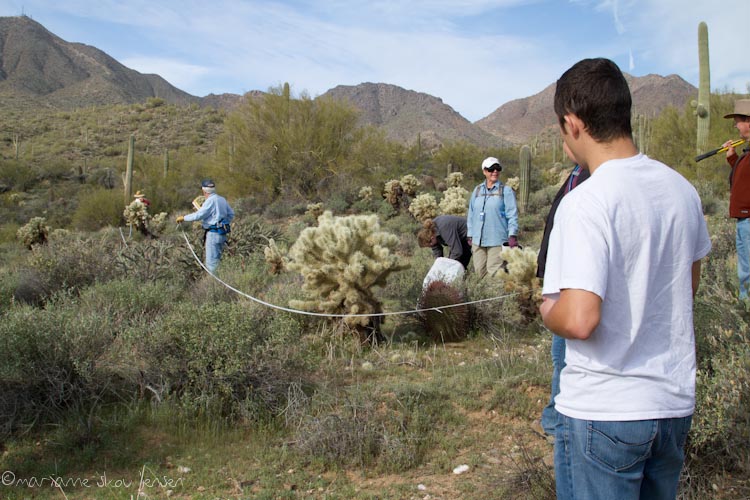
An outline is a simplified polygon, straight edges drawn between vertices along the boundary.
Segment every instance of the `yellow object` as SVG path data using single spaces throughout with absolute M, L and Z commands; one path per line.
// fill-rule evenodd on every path
M 201 195 L 197 196 L 192 202 L 192 205 L 196 211 L 200 209 L 202 205 L 205 200 L 205 196 Z
M 182 223 L 184 220 L 184 216 L 179 216 L 176 218 L 176 222 L 178 223 Z
M 726 152 L 730 147 L 733 148 L 742 144 L 747 141 L 744 139 L 739 139 L 732 142 L 730 146 L 726 147 L 721 147 L 707 152 L 701 155 L 696 156 L 695 161 L 697 162 L 719 153 Z
M 717 154 L 719 153 L 726 152 L 731 146 L 732 148 L 743 144 L 745 141 L 745 139 L 738 139 L 740 140 L 733 141 L 730 146 L 726 147 L 719 148 L 716 152 Z

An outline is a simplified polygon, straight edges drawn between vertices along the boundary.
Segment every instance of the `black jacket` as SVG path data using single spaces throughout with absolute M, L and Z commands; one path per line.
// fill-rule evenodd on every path
M 577 182 L 571 182 L 573 174 L 573 172 L 568 176 L 563 184 L 554 197 L 549 213 L 546 219 L 544 230 L 537 261 L 538 268 L 536 274 L 537 278 L 543 278 L 546 265 L 548 247 L 550 234 L 554 224 L 554 217 L 557 209 L 561 201 L 565 194 L 590 177 L 588 170 L 582 168 L 579 170 Z

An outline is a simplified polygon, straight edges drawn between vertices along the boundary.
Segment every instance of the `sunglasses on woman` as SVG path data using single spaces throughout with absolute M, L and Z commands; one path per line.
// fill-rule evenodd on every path
M 491 173 L 497 171 L 497 172 L 501 171 L 501 167 L 498 165 L 494 165 L 486 169 L 485 170 Z

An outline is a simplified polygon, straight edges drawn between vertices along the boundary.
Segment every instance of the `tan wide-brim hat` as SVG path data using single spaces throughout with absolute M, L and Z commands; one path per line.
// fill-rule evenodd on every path
M 726 115 L 725 114 L 724 118 L 734 118 L 735 116 L 750 117 L 750 99 L 740 99 L 735 101 L 734 108 L 734 112 Z

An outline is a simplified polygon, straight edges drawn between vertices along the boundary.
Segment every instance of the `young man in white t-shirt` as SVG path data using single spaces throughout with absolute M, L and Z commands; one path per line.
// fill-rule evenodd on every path
M 550 239 L 540 311 L 546 327 L 566 339 L 566 365 L 561 374 L 560 393 L 554 401 L 561 416 L 556 430 L 555 465 L 558 499 L 674 499 L 684 458 L 683 449 L 694 409 L 695 351 L 693 328 L 693 298 L 698 287 L 701 259 L 707 255 L 711 246 L 698 194 L 691 184 L 668 166 L 639 153 L 632 139 L 630 90 L 618 66 L 606 59 L 586 59 L 569 68 L 557 82 L 554 104 L 564 142 L 591 178 L 563 199 L 556 214 Z

